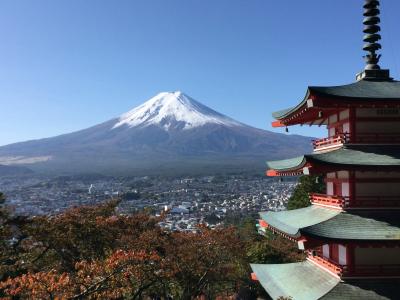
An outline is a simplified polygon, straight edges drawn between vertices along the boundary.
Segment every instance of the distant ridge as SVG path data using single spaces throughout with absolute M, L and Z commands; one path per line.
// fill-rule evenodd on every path
M 17 166 L 13 166 L 1 165 L 0 163 L 0 177 L 11 176 L 30 175 L 32 175 L 34 172 L 30 169 L 26 167 Z
M 99 172 L 105 174 L 125 174 L 171 172 L 185 173 L 208 172 L 245 171 L 249 169 L 263 171 L 265 159 L 277 159 L 290 157 L 310 151 L 310 138 L 294 135 L 279 134 L 246 125 L 211 109 L 181 92 L 177 91 L 161 93 L 119 117 L 83 130 L 50 138 L 17 143 L 0 147 L 0 163 L 11 165 L 16 161 L 7 161 L 8 157 L 18 158 L 18 164 L 28 166 L 34 171 L 59 174 L 74 173 Z

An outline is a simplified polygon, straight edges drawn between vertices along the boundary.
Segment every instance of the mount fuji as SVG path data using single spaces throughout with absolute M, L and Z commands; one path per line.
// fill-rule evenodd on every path
M 153 174 L 166 172 L 185 173 L 197 173 L 256 170 L 263 172 L 265 159 L 279 159 L 299 155 L 310 150 L 310 138 L 300 136 L 275 133 L 259 129 L 246 125 L 213 110 L 181 92 L 162 92 L 144 103 L 119 117 L 83 130 L 54 137 L 12 144 L 0 147 L 0 165 L 23 166 L 40 173 L 66 174 L 95 172 L 109 174 Z

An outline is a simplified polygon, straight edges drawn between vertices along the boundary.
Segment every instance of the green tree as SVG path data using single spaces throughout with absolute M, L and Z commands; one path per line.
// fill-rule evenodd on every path
M 24 259 L 21 243 L 25 238 L 24 234 L 22 234 L 21 229 L 27 222 L 27 218 L 22 216 L 15 216 L 11 214 L 9 208 L 5 205 L 6 196 L 0 192 L 0 281 L 1 281 L 9 277 L 18 275 L 25 271 L 25 266 L 19 262 Z M 2 296 L 2 292 L 0 288 L 0 299 Z
M 301 176 L 299 179 L 299 183 L 296 187 L 292 195 L 289 199 L 287 208 L 290 210 L 306 207 L 311 204 L 309 198 L 309 193 L 325 193 L 325 185 L 322 177 L 313 175 L 314 176 Z
M 10 271 L 9 265 L 12 265 L 14 261 L 11 258 L 11 245 L 9 241 L 11 238 L 11 229 L 9 224 L 10 216 L 8 211 L 4 204 L 6 199 L 5 195 L 0 192 L 0 281 L 7 276 Z M 2 296 L 0 291 L 0 297 Z
M 122 193 L 121 198 L 123 200 L 135 200 L 140 199 L 141 195 L 139 192 L 127 192 L 123 194 Z

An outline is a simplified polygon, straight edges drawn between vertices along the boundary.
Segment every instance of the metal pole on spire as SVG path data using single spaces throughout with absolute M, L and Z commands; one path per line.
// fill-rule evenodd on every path
M 365 57 L 366 63 L 365 70 L 379 70 L 380 68 L 378 64 L 381 56 L 375 53 L 381 48 L 381 44 L 377 43 L 381 39 L 381 35 L 379 33 L 381 28 L 378 24 L 380 23 L 379 13 L 380 15 L 379 4 L 380 4 L 378 0 L 365 0 L 364 9 L 364 21 L 363 19 L 364 28 L 363 32 L 365 33 L 363 40 L 365 43 L 362 50 L 369 52 Z
M 363 28 L 364 35 L 363 40 L 365 43 L 362 49 L 368 53 L 364 57 L 366 64 L 363 71 L 356 75 L 356 79 L 359 80 L 385 81 L 392 80 L 390 77 L 390 73 L 388 69 L 380 69 L 379 62 L 381 55 L 376 52 L 382 48 L 379 42 L 381 39 L 380 31 L 381 29 L 379 25 L 380 23 L 380 9 L 379 11 L 380 2 L 377 0 L 365 0 L 363 7 L 364 9 L 364 20 L 363 18 L 364 30 Z

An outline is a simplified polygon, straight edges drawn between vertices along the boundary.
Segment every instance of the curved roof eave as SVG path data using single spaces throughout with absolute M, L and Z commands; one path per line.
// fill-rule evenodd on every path
M 314 205 L 312 205 L 307 207 L 294 210 L 287 211 L 271 212 L 271 211 L 259 213 L 260 217 L 270 226 L 282 232 L 294 237 L 300 237 L 300 230 L 303 228 L 312 226 L 328 220 L 334 217 L 340 213 L 340 211 L 321 207 Z
M 306 165 L 307 162 L 325 165 L 333 165 L 347 167 L 351 166 L 370 167 L 400 167 L 400 146 L 376 145 L 355 145 L 349 144 L 338 149 L 323 153 L 316 153 L 308 154 L 290 159 L 275 161 L 267 161 L 267 166 L 271 169 L 281 172 L 285 172 L 294 170 L 298 170 Z
M 330 219 L 317 224 L 300 229 L 301 233 L 311 236 L 340 240 L 366 240 L 370 241 L 374 240 L 385 241 L 400 241 L 400 221 L 396 214 L 391 213 L 373 212 L 371 213 L 363 211 L 359 212 L 352 211 L 348 212 L 343 212 Z
M 309 261 L 283 264 L 250 264 L 252 270 L 256 275 L 257 279 L 260 283 L 273 299 L 292 296 L 296 299 L 316 300 L 359 299 L 381 300 L 396 299 L 398 296 L 399 278 L 390 279 L 386 278 L 380 279 L 376 278 L 369 280 L 356 278 L 348 279 L 342 281 L 338 278 L 333 276 Z
M 306 157 L 305 155 L 297 157 L 283 160 L 275 161 L 267 161 L 266 163 L 268 167 L 269 168 L 274 170 L 285 171 L 296 170 L 303 167 L 305 165 L 306 161 Z
M 400 241 L 400 220 L 396 213 L 381 211 L 352 211 L 346 212 L 339 210 L 334 210 L 316 205 L 312 205 L 307 207 L 294 210 L 275 212 L 268 211 L 259 213 L 260 217 L 270 226 L 275 229 L 292 237 L 297 238 L 304 235 L 309 236 L 339 240 L 390 241 Z
M 362 80 L 348 84 L 337 86 L 309 86 L 305 97 L 297 106 L 275 112 L 271 114 L 275 119 L 280 120 L 289 116 L 305 104 L 311 95 L 316 95 L 336 98 L 360 100 L 365 101 L 386 100 L 400 101 L 400 81 L 381 81 Z
M 383 167 L 396 167 L 400 166 L 400 146 L 376 145 L 352 145 L 350 144 L 338 149 L 323 153 L 309 154 L 305 155 L 305 160 L 309 162 L 345 166 Z
M 297 105 L 293 107 L 285 109 L 278 111 L 272 113 L 273 118 L 280 120 L 287 117 L 296 111 L 300 108 L 306 103 L 309 98 L 310 94 L 310 89 L 308 88 L 305 96 L 303 100 Z
M 277 299 L 281 297 L 294 297 L 299 300 L 314 300 L 319 299 L 325 295 L 338 285 L 341 280 L 337 277 L 333 276 L 327 272 L 318 267 L 314 264 L 308 261 L 302 261 L 302 262 L 283 264 L 252 264 L 250 265 L 258 280 L 263 287 L 273 299 Z
M 385 81 L 362 80 L 348 84 L 337 86 L 309 86 L 310 93 L 322 96 L 332 97 L 349 98 L 363 100 L 400 100 L 400 81 L 391 80 Z

